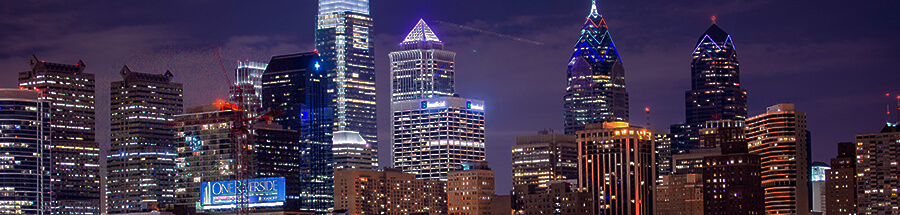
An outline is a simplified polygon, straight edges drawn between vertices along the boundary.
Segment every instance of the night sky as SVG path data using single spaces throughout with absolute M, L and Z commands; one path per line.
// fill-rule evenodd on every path
M 896 106 L 895 94 L 900 91 L 900 1 L 667 1 L 602 1 L 598 2 L 599 12 L 605 17 L 626 70 L 627 87 L 630 97 L 632 125 L 647 125 L 644 107 L 651 107 L 651 128 L 661 129 L 684 121 L 684 92 L 689 89 L 691 53 L 701 35 L 711 24 L 710 17 L 717 16 L 718 25 L 733 36 L 741 65 L 742 87 L 748 91 L 749 115 L 764 113 L 765 107 L 779 103 L 793 103 L 808 115 L 808 128 L 812 133 L 813 160 L 826 162 L 836 155 L 836 142 L 853 140 L 855 134 L 878 132 L 887 119 L 886 108 Z M 122 79 L 117 73 L 124 64 L 136 72 L 163 73 L 168 68 L 185 87 L 185 106 L 203 105 L 227 97 L 227 81 L 218 64 L 212 46 L 219 46 L 230 79 L 237 60 L 267 61 L 274 55 L 313 51 L 317 1 L 115 1 L 93 2 L 54 1 L 4 1 L 0 16 L 0 88 L 17 87 L 17 73 L 28 70 L 27 60 L 32 53 L 44 61 L 74 64 L 80 59 L 87 65 L 86 72 L 97 74 L 97 139 L 108 146 L 109 122 L 109 82 Z M 399 43 L 420 18 L 424 18 L 449 50 L 457 52 L 456 67 L 457 92 L 464 97 L 482 99 L 486 102 L 486 132 L 487 158 L 496 175 L 497 193 L 505 194 L 511 189 L 510 150 L 515 136 L 536 134 L 537 130 L 548 129 L 563 133 L 563 94 L 565 89 L 566 65 L 590 7 L 590 0 L 518 1 L 448 0 L 444 1 L 372 0 L 371 8 L 375 29 L 380 154 L 383 166 L 389 164 L 390 124 L 390 76 L 387 53 L 398 49 Z M 542 42 L 541 46 L 460 29 L 440 24 L 436 20 L 459 24 Z

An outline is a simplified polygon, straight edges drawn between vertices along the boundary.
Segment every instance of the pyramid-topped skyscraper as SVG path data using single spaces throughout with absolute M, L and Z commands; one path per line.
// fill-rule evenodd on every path
M 614 121 L 629 121 L 629 101 L 625 86 L 625 70 L 617 52 L 607 25 L 602 16 L 598 12 L 595 1 L 593 2 L 591 10 L 584 23 L 578 40 L 573 48 L 574 52 L 568 63 L 566 93 L 564 97 L 565 101 L 565 134 L 574 134 L 578 130 L 583 130 L 586 124 L 590 124 Z
M 464 98 L 455 93 L 455 72 L 454 68 L 455 52 L 444 50 L 444 44 L 421 18 L 400 44 L 400 50 L 389 53 L 390 58 L 392 79 L 392 155 L 393 167 L 401 169 L 405 173 L 415 174 L 417 179 L 447 180 L 448 172 L 460 167 L 463 163 L 485 161 L 484 133 L 484 101 Z

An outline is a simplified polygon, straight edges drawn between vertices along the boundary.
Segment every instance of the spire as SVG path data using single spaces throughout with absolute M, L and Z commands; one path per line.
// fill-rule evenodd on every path
M 426 23 L 425 23 L 423 19 L 420 19 L 416 26 L 411 30 L 407 36 L 403 41 L 403 43 L 411 42 L 426 41 L 433 41 L 442 42 L 438 38 Z
M 589 16 L 594 17 L 600 16 L 600 14 L 598 12 L 596 4 L 596 0 L 592 0 L 592 5 L 591 10 Z

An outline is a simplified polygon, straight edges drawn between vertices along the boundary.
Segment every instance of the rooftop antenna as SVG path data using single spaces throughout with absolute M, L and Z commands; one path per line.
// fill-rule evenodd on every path
M 646 115 L 646 127 L 647 129 L 651 129 L 650 112 L 650 111 L 649 107 L 645 107 Z
M 716 21 L 717 17 L 716 19 L 716 16 L 712 16 L 711 18 L 712 24 L 717 24 Z

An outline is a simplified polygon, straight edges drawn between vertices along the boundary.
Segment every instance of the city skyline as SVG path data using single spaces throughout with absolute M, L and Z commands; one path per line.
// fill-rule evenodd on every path
M 612 25 L 618 50 L 629 72 L 628 81 L 633 125 L 645 125 L 644 107 L 650 106 L 652 128 L 660 129 L 683 120 L 683 91 L 688 88 L 690 73 L 689 54 L 697 35 L 710 25 L 709 16 L 716 15 L 720 26 L 734 36 L 741 55 L 743 87 L 750 92 L 748 109 L 749 115 L 762 114 L 767 106 L 787 102 L 795 103 L 809 113 L 814 161 L 825 161 L 836 156 L 836 142 L 853 140 L 855 134 L 874 133 L 885 119 L 884 106 L 893 102 L 883 94 L 899 92 L 888 84 L 899 76 L 887 68 L 896 68 L 896 39 L 885 37 L 898 31 L 896 15 L 883 15 L 897 7 L 896 3 L 854 5 L 856 11 L 826 3 L 812 6 L 813 11 L 826 14 L 846 14 L 837 22 L 845 29 L 835 33 L 825 26 L 827 16 L 810 14 L 808 19 L 791 10 L 808 5 L 797 3 L 761 3 L 750 5 L 719 5 L 712 7 L 697 5 L 679 5 L 680 9 L 689 8 L 687 12 L 675 13 L 678 9 L 663 9 L 658 6 L 638 7 L 630 3 L 600 1 L 597 8 Z M 376 70 L 378 86 L 380 145 L 385 150 L 390 141 L 386 102 L 389 95 L 387 53 L 408 31 L 409 23 L 421 18 L 462 24 L 543 42 L 540 46 L 474 33 L 435 23 L 431 26 L 448 44 L 446 49 L 459 51 L 458 88 L 461 94 L 488 101 L 487 158 L 492 165 L 509 165 L 509 149 L 514 143 L 514 136 L 529 135 L 543 128 L 551 128 L 562 134 L 562 87 L 564 83 L 565 58 L 571 54 L 571 46 L 590 3 L 586 1 L 571 1 L 552 5 L 532 3 L 517 5 L 497 3 L 478 3 L 468 6 L 444 2 L 428 2 L 416 4 L 392 4 L 372 3 L 373 16 L 376 20 Z M 235 25 L 201 27 L 224 31 L 247 30 L 224 37 L 183 29 L 199 22 L 216 20 L 190 16 L 182 23 L 164 18 L 123 20 L 123 24 L 93 24 L 72 35 L 36 37 L 48 42 L 30 43 L 19 38 L 39 31 L 33 30 L 14 35 L 0 35 L 11 47 L 0 52 L 1 87 L 15 88 L 15 74 L 27 70 L 27 59 L 33 53 L 50 62 L 76 62 L 80 59 L 90 66 L 85 72 L 97 74 L 97 140 L 108 145 L 108 106 L 109 83 L 117 79 L 118 69 L 127 64 L 136 71 L 159 72 L 168 69 L 175 73 L 176 81 L 185 84 L 185 106 L 207 104 L 217 99 L 227 98 L 227 86 L 209 47 L 222 46 L 224 60 L 230 64 L 246 59 L 265 62 L 267 56 L 312 51 L 315 2 L 269 2 L 246 6 L 251 11 L 278 10 L 271 14 L 243 21 L 231 20 Z M 25 24 L 39 24 L 41 31 L 54 32 L 68 28 L 67 21 L 36 20 L 34 16 L 23 16 L 17 20 L 2 24 L 2 29 L 15 29 Z M 240 23 L 279 17 L 295 27 L 280 29 L 279 25 L 244 25 Z M 93 9 L 61 4 L 58 9 L 73 7 L 83 11 L 57 14 L 65 18 L 92 11 L 116 14 L 104 6 Z M 93 47 L 110 47 L 86 36 L 125 35 L 110 43 L 115 49 L 99 51 Z M 503 193 L 510 188 L 509 172 L 497 171 L 497 192 Z M 501 9 L 498 15 L 480 15 L 479 6 Z M 290 5 L 306 7 L 292 14 L 280 9 Z M 387 13 L 391 6 L 414 12 L 399 14 Z M 678 25 L 654 30 L 652 22 Z M 170 36 L 147 32 L 155 29 L 176 33 Z M 224 3 L 214 7 L 242 8 L 235 3 Z M 249 52 L 249 47 L 261 48 L 255 55 L 237 53 Z M 495 78 L 512 75 L 507 82 L 497 83 Z M 498 64 L 509 68 L 490 66 L 489 62 L 517 62 Z M 197 3 L 189 3 L 173 10 L 184 10 Z M 762 15 L 751 14 L 773 8 L 777 9 Z M 674 21 L 665 21 L 666 17 L 680 17 Z M 13 16 L 15 12 L 3 11 L 4 15 Z M 11 5 L 12 9 L 31 5 Z M 146 41 L 151 45 L 134 45 Z M 844 51 L 829 53 L 836 48 Z M 507 57 L 497 55 L 511 52 Z M 211 89 L 199 94 L 200 89 Z M 768 23 L 759 27 L 757 22 Z M 214 13 L 211 17 L 224 17 Z

